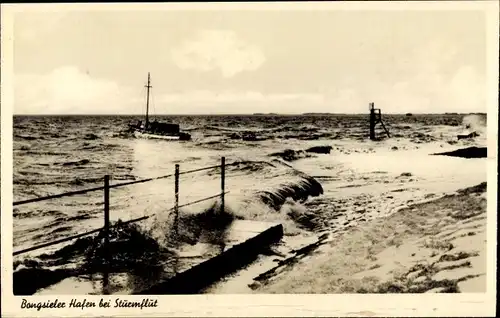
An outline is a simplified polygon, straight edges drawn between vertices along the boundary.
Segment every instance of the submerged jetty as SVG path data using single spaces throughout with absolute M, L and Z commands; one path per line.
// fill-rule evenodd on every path
M 221 253 L 206 259 L 179 272 L 174 276 L 143 290 L 137 292 L 134 294 L 189 294 L 196 293 L 224 276 L 249 264 L 256 259 L 256 257 L 272 244 L 278 242 L 283 237 L 283 225 L 276 223 L 250 221 L 244 220 L 236 220 L 230 226 L 227 236 L 224 241 L 225 249 Z M 188 255 L 193 252 L 187 250 L 184 255 Z M 196 251 L 196 247 L 190 247 L 191 251 Z M 203 257 L 195 252 L 194 252 L 196 256 Z
M 185 243 L 179 247 L 174 266 L 169 262 L 151 271 L 152 275 L 149 277 L 132 272 L 115 271 L 108 273 L 108 286 L 103 285 L 103 276 L 97 273 L 91 276 L 87 275 L 77 275 L 67 277 L 36 292 L 34 295 L 71 294 L 194 294 L 225 276 L 249 264 L 272 244 L 280 241 L 283 235 L 283 227 L 280 223 L 261 222 L 242 220 L 235 220 L 228 227 L 220 245 L 202 241 L 193 245 Z
M 456 157 L 464 158 L 468 159 L 477 158 L 486 158 L 487 156 L 487 148 L 485 147 L 469 147 L 467 148 L 458 149 L 456 150 L 447 152 L 435 153 L 432 155 L 438 155 Z

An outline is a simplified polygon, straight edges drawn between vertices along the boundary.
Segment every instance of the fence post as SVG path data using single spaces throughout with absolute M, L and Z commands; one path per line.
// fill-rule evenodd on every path
M 225 207 L 225 157 L 221 157 L 221 213 L 224 213 Z
M 110 255 L 109 240 L 109 227 L 110 223 L 109 212 L 109 175 L 105 175 L 104 178 L 104 247 L 106 263 L 104 266 L 103 277 L 103 290 L 104 294 L 108 294 L 109 280 Z
M 174 225 L 174 229 L 176 236 L 178 233 L 178 226 L 179 210 L 178 212 L 179 206 L 179 174 L 180 176 L 179 169 L 179 164 L 175 164 L 175 212 Z

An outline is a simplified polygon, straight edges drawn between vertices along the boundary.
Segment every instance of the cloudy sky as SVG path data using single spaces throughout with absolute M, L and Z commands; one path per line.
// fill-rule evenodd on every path
M 369 102 L 374 102 L 386 112 L 400 113 L 485 111 L 486 57 L 485 14 L 480 11 L 354 11 L 350 10 L 266 11 L 85 11 L 80 10 L 68 12 L 32 11 L 14 15 L 14 55 L 15 95 L 14 114 L 139 114 L 145 111 L 145 85 L 147 73 L 151 71 L 153 111 L 158 114 L 252 113 L 256 112 L 297 113 L 309 112 L 366 113 Z

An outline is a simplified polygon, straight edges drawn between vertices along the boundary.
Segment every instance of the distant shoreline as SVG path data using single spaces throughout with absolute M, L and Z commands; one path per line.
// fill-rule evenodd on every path
M 271 113 L 254 113 L 252 114 L 156 114 L 153 116 L 174 116 L 178 117 L 183 116 L 193 116 L 197 117 L 212 116 L 217 116 L 221 117 L 226 116 L 279 116 L 283 117 L 298 116 L 354 116 L 367 115 L 367 113 L 303 113 L 293 114 Z M 129 117 L 144 116 L 144 114 L 13 114 L 13 117 L 80 117 L 84 116 L 99 117 Z M 437 115 L 448 116 L 471 115 L 487 115 L 487 113 L 477 112 L 457 113 L 447 112 L 445 113 L 412 113 L 413 116 L 422 116 Z M 382 115 L 391 116 L 405 116 L 409 113 L 385 113 Z

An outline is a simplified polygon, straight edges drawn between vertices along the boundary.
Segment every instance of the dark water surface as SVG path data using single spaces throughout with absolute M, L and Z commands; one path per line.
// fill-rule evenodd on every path
M 13 192 L 15 201 L 93 187 L 102 186 L 104 175 L 111 175 L 111 184 L 174 173 L 174 164 L 180 164 L 182 170 L 220 164 L 220 156 L 225 156 L 228 163 L 242 161 L 238 166 L 228 167 L 226 184 L 233 196 L 228 198 L 228 206 L 240 212 L 239 218 L 267 220 L 267 214 L 280 209 L 286 198 L 301 199 L 322 194 L 321 184 L 311 177 L 277 162 L 271 154 L 288 149 L 305 149 L 313 146 L 330 145 L 334 142 L 368 143 L 368 115 L 316 115 L 288 116 L 270 115 L 224 116 L 157 116 L 158 120 L 175 122 L 192 135 L 192 142 L 174 142 L 136 139 L 123 133 L 127 124 L 144 118 L 140 116 L 14 116 L 13 157 L 14 161 Z M 17 206 L 13 209 L 14 223 L 14 251 L 100 227 L 103 223 L 103 192 L 98 192 Z M 167 210 L 173 206 L 173 180 L 167 179 L 111 190 L 111 220 L 125 220 L 155 213 L 164 215 L 148 226 L 150 231 L 157 231 L 154 238 L 159 242 L 168 230 L 160 224 L 168 217 Z M 451 143 L 456 133 L 464 131 L 464 115 L 386 115 L 383 120 L 391 133 L 392 139 L 416 145 L 420 144 L 447 141 Z M 180 204 L 216 194 L 220 191 L 219 171 L 207 171 L 181 177 Z M 207 211 L 212 203 L 192 207 L 191 212 Z M 61 246 L 44 249 L 31 255 L 60 251 Z

